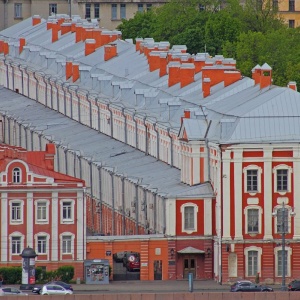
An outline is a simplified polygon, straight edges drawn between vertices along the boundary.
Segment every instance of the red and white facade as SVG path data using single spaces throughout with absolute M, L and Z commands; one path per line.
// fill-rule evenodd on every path
M 1 144 L 0 149 L 0 170 L 1 182 L 0 187 L 1 207 L 0 211 L 1 221 L 1 266 L 19 266 L 22 262 L 21 254 L 24 248 L 29 247 L 33 248 L 37 254 L 36 261 L 36 266 L 42 266 L 48 270 L 54 270 L 63 265 L 74 265 L 76 275 L 82 278 L 82 264 L 85 257 L 85 218 L 84 181 L 61 174 L 54 171 L 55 144 L 47 144 L 45 151 L 27 151 L 21 148 Z

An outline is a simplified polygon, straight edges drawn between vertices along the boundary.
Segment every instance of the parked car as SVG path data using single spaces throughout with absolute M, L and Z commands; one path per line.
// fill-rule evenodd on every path
M 43 286 L 40 292 L 41 295 L 64 295 L 73 294 L 73 291 L 65 288 L 60 285 L 52 284 L 47 284 Z
M 133 254 L 132 254 L 128 256 L 127 264 L 126 265 L 126 269 L 131 272 L 134 271 L 139 271 L 140 269 L 140 259 L 139 255 Z
M 66 289 L 73 291 L 72 285 L 64 282 L 62 281 L 50 281 L 52 282 L 48 282 L 46 285 L 54 284 L 57 285 L 64 287 Z M 34 288 L 33 286 L 32 293 L 39 294 L 40 294 L 42 287 L 43 286 L 35 286 Z
M 288 290 L 291 291 L 300 291 L 300 280 L 295 280 L 291 281 L 288 285 Z
M 19 296 L 28 296 L 28 294 L 21 291 L 13 287 L 3 287 L 1 288 L 0 289 L 0 296 L 14 295 Z
M 250 281 L 246 280 L 236 281 L 233 285 L 231 285 L 230 291 L 233 292 L 273 292 L 273 288 L 268 286 L 255 284 Z

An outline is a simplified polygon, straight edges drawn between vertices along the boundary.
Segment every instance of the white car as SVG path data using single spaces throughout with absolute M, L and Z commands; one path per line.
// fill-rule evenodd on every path
M 27 293 L 23 293 L 23 292 L 13 287 L 3 287 L 1 288 L 0 289 L 0 296 L 14 295 L 19 296 L 25 296 L 29 295 Z
M 43 286 L 40 292 L 41 295 L 62 295 L 73 294 L 73 291 L 66 289 L 60 285 L 48 284 Z

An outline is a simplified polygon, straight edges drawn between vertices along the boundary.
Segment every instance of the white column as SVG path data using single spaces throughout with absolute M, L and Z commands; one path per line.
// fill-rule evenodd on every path
M 270 148 L 268 149 L 264 149 L 264 165 L 263 178 L 261 178 L 263 181 L 261 187 L 264 188 L 264 213 L 263 211 L 264 219 L 264 239 L 271 239 L 273 238 L 272 233 L 272 211 L 273 213 L 272 206 L 272 149 Z
M 77 193 L 77 202 L 76 200 L 77 208 L 77 232 L 76 236 L 77 242 L 77 250 L 76 248 L 77 254 L 77 260 L 84 260 L 85 258 L 85 239 L 86 225 L 85 220 L 86 220 L 84 203 L 85 203 L 84 199 L 84 195 L 83 191 Z
M 223 188 L 223 201 L 222 205 L 223 217 L 223 239 L 231 239 L 230 230 L 231 219 L 230 208 L 230 163 L 231 157 L 230 159 L 231 152 L 230 150 L 226 150 L 226 151 L 222 153 L 223 159 L 223 174 L 221 174 L 223 183 L 222 182 Z
M 204 202 L 204 236 L 208 235 L 212 235 L 212 199 L 205 199 Z
M 235 220 L 231 220 L 234 222 L 235 226 L 235 240 L 242 240 L 243 238 L 242 227 L 243 229 L 242 223 L 243 217 L 242 219 L 243 214 L 242 197 L 242 181 L 243 175 L 242 170 L 243 150 L 241 149 L 238 149 L 234 150 L 234 183 L 235 181 L 234 188 L 234 202 L 235 216 Z
M 33 232 L 34 224 L 34 211 L 33 198 L 33 194 L 32 192 L 28 192 L 27 195 L 27 209 L 26 213 L 27 217 L 26 230 L 26 245 L 23 246 L 26 247 L 28 246 L 34 248 Z
M 7 262 L 8 260 L 8 249 L 9 245 L 8 232 L 8 225 L 10 221 L 10 214 L 8 209 L 8 205 L 7 194 L 2 192 L 1 195 L 1 245 L 2 243 L 1 252 L 1 261 L 3 262 Z
M 58 253 L 60 249 L 59 245 L 60 245 L 58 237 L 58 224 L 60 209 L 58 199 L 58 193 L 56 192 L 52 192 L 52 199 L 51 203 L 52 215 L 52 220 L 50 220 L 51 228 L 51 240 L 52 244 L 51 249 L 51 260 L 54 261 L 58 261 Z
M 292 222 L 294 222 L 294 239 L 300 239 L 300 206 L 296 204 L 300 201 L 300 186 L 299 182 L 300 174 L 300 149 L 299 145 L 298 145 L 294 147 L 293 155 L 294 159 L 293 168 L 293 183 L 294 189 L 293 200 L 293 204 L 295 215 L 293 219 L 292 217 Z

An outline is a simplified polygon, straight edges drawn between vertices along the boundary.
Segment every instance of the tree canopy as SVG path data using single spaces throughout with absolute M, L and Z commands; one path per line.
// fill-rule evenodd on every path
M 231 57 L 237 59 L 237 66 L 244 75 L 250 76 L 252 68 L 258 64 L 268 63 L 273 69 L 273 80 L 276 85 L 286 85 L 290 80 L 297 81 L 299 76 L 300 60 L 300 28 L 292 29 L 287 27 L 279 16 L 274 0 L 244 0 L 243 6 L 239 0 L 227 0 L 225 6 L 222 0 L 171 0 L 164 5 L 143 13 L 137 13 L 133 19 L 123 21 L 118 29 L 122 31 L 123 38 L 152 37 L 156 41 L 169 41 L 171 45 L 180 44 L 186 45 L 190 54 L 207 51 L 211 55 L 222 54 L 226 57 Z

